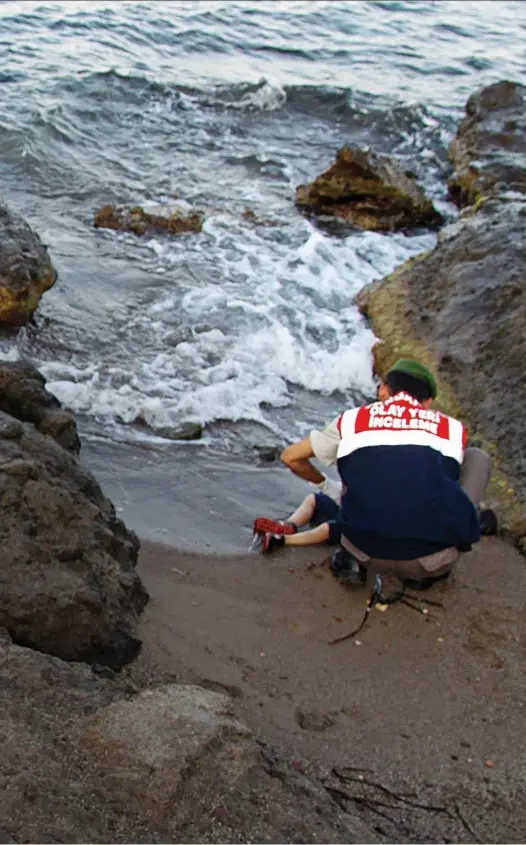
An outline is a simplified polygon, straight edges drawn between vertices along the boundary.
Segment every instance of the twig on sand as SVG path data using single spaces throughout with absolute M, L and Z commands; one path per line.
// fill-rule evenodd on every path
M 479 843 L 483 841 L 479 838 L 471 824 L 465 817 L 462 812 L 458 803 L 454 803 L 454 807 L 456 815 L 472 838 L 474 842 Z M 454 814 L 450 814 L 454 817 Z
M 350 775 L 346 775 L 334 768 L 333 767 L 332 772 L 340 781 L 369 786 L 378 790 L 394 799 L 417 809 L 421 809 L 432 812 L 448 812 L 447 807 L 439 805 L 432 805 L 416 802 L 402 795 L 375 781 L 366 778 L 362 776 L 354 777 Z M 352 800 L 354 800 L 354 796 L 348 795 Z
M 350 800 L 364 807 L 392 823 L 396 828 L 400 829 L 400 824 L 387 814 L 378 808 L 381 807 L 395 809 L 392 804 L 375 800 L 370 798 L 366 798 L 352 795 L 342 788 L 334 785 L 329 785 L 325 784 L 325 789 L 334 797 L 342 797 L 347 800 Z
M 443 609 L 444 607 L 443 602 L 429 599 L 419 595 L 414 595 L 406 592 L 405 596 L 411 600 L 414 600 L 425 604 L 431 606 L 438 607 Z
M 402 803 L 409 808 L 436 813 L 443 813 L 454 821 L 460 822 L 470 837 L 470 841 L 477 843 L 484 842 L 477 834 L 471 823 L 465 816 L 458 803 L 454 803 L 451 807 L 421 803 L 410 799 L 399 793 L 392 790 L 378 782 L 360 775 L 354 776 L 332 767 L 331 774 L 339 780 L 341 784 L 354 783 L 377 790 L 394 800 Z M 386 819 L 400 829 L 401 820 L 395 820 L 384 811 L 378 808 L 397 810 L 397 805 L 386 800 L 378 800 L 370 796 L 355 795 L 343 786 L 332 783 L 324 783 L 325 788 L 333 797 L 337 797 L 352 801 Z M 352 767 L 346 767 L 346 771 L 360 771 L 360 769 Z

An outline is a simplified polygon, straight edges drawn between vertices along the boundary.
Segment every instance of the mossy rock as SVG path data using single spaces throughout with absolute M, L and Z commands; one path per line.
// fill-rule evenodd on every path
M 310 184 L 297 186 L 296 203 L 299 208 L 312 214 L 333 216 L 349 222 L 363 229 L 377 231 L 403 230 L 419 226 L 437 227 L 443 223 L 443 219 L 419 186 L 413 173 L 406 170 L 396 159 L 351 147 L 344 147 L 338 152 L 336 162 Z
M 170 235 L 177 235 L 189 232 L 197 233 L 202 230 L 203 214 L 195 211 L 185 213 L 179 208 L 173 206 L 159 207 L 149 211 L 140 206 L 128 208 L 106 205 L 95 212 L 94 223 L 94 228 L 104 228 L 119 231 L 130 232 L 137 235 L 148 235 L 156 233 L 166 233 Z
M 486 499 L 498 512 L 504 533 L 512 537 L 520 551 L 526 554 L 526 519 L 523 507 L 517 495 L 514 482 L 503 468 L 498 444 L 490 440 L 480 429 L 473 425 L 470 413 L 444 376 L 440 374 L 440 358 L 433 346 L 422 339 L 415 330 L 411 318 L 414 311 L 408 281 L 408 271 L 418 269 L 418 265 L 432 255 L 432 251 L 411 259 L 381 281 L 370 284 L 357 295 L 356 302 L 360 310 L 369 321 L 374 332 L 379 339 L 373 348 L 373 365 L 375 374 L 382 378 L 399 357 L 413 358 L 422 362 L 437 374 L 438 394 L 435 404 L 438 410 L 464 421 L 468 427 L 471 441 L 479 441 L 481 446 L 493 457 L 493 471 Z

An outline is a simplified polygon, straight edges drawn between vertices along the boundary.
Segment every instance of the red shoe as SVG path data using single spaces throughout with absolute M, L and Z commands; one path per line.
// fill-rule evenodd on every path
M 260 517 L 255 520 L 253 527 L 254 533 L 268 533 L 278 535 L 291 535 L 297 533 L 298 530 L 296 525 L 291 522 L 276 520 L 264 517 Z

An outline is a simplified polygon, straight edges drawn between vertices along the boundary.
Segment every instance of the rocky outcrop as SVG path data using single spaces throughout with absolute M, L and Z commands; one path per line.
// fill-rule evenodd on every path
M 0 362 L 0 410 L 22 421 L 31 422 L 41 433 L 50 435 L 65 449 L 75 454 L 80 451 L 80 445 L 75 418 L 72 413 L 63 409 L 59 401 L 45 389 L 46 380 L 42 374 L 28 361 Z
M 316 779 L 306 775 L 258 744 L 246 727 L 236 719 L 230 698 L 198 688 L 172 685 L 142 691 L 125 676 L 101 677 L 84 664 L 73 664 L 17 646 L 0 637 L 0 697 L 2 748 L 0 759 L 0 842 L 290 842 L 377 842 L 379 837 L 350 809 L 345 813 Z
M 526 87 L 503 81 L 478 92 L 467 101 L 467 117 L 460 126 L 451 150 L 456 166 L 451 182 L 458 203 L 476 203 L 464 212 L 459 221 L 440 232 L 435 250 L 412 259 L 385 279 L 366 287 L 358 297 L 358 305 L 371 321 L 375 333 L 382 341 L 374 349 L 376 371 L 384 373 L 397 356 L 421 358 L 437 371 L 440 381 L 439 402 L 445 410 L 468 420 L 473 439 L 481 439 L 496 460 L 490 495 L 492 503 L 498 506 L 505 525 L 518 540 L 519 548 L 526 552 L 526 459 L 524 451 L 526 424 L 523 410 L 526 400 L 526 145 L 523 132 L 526 125 Z
M 2 541 L 2 561 L 0 567 L 0 628 L 5 628 L 16 642 L 66 659 L 102 663 L 118 668 L 130 661 L 138 653 L 140 642 L 135 635 L 137 619 L 147 600 L 147 595 L 135 570 L 139 545 L 138 539 L 116 516 L 113 505 L 103 494 L 93 475 L 53 439 L 38 432 L 34 427 L 0 411 L 0 534 Z
M 297 188 L 296 203 L 300 208 L 315 214 L 330 215 L 346 220 L 361 228 L 376 231 L 391 231 L 421 226 L 434 227 L 441 225 L 443 219 L 418 185 L 414 174 L 406 170 L 395 159 L 355 148 L 345 147 L 338 152 L 336 162 L 326 171 L 308 185 L 301 185 Z
M 526 533 L 525 509 L 526 505 L 526 420 L 523 409 L 526 403 L 526 203 L 493 201 L 484 204 L 476 214 L 465 217 L 441 232 L 435 249 L 408 262 L 387 278 L 364 289 L 358 296 L 359 307 L 370 318 L 375 333 L 383 341 L 375 348 L 376 370 L 384 374 L 397 357 L 416 357 L 425 360 L 438 374 L 440 382 L 439 403 L 445 410 L 468 420 L 472 439 L 482 439 L 495 456 L 497 469 L 490 495 L 499 508 L 507 526 L 517 538 Z
M 140 206 L 128 208 L 109 205 L 104 206 L 95 213 L 94 227 L 126 232 L 130 232 L 137 235 L 149 235 L 161 233 L 173 235 L 189 232 L 201 232 L 204 215 L 189 208 L 187 204 L 175 204 L 152 207 L 147 210 Z
M 449 197 L 460 206 L 470 205 L 495 192 L 512 191 L 526 194 L 526 87 L 510 81 L 501 81 L 481 90 L 472 95 L 467 102 L 465 119 L 461 123 L 455 137 L 450 146 L 449 154 L 454 166 L 454 171 L 449 181 Z
M 24 325 L 33 316 L 43 293 L 55 283 L 57 276 L 46 249 L 39 237 L 19 215 L 11 212 L 4 204 L 0 202 L 0 323 L 16 326 Z

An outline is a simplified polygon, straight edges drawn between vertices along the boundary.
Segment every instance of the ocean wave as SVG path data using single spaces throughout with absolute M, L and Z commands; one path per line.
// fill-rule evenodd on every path
M 4 200 L 27 218 L 46 241 L 60 280 L 43 298 L 34 325 L 20 332 L 16 348 L 3 348 L 4 354 L 29 356 L 49 376 L 49 386 L 67 406 L 115 431 L 139 418 L 155 427 L 193 420 L 252 419 L 294 437 L 309 415 L 295 397 L 317 404 L 323 416 L 359 388 L 369 391 L 371 334 L 351 304 L 355 293 L 367 282 L 385 275 L 409 256 L 434 244 L 434 236 L 419 234 L 413 237 L 355 232 L 346 227 L 323 231 L 308 223 L 294 206 L 295 188 L 325 170 L 345 143 L 399 157 L 446 216 L 447 146 L 470 92 L 498 77 L 524 79 L 523 48 L 519 35 L 525 5 L 501 1 L 498 16 L 480 14 L 477 4 L 349 1 L 276 3 L 271 0 L 111 3 L 55 0 L 49 4 L 1 2 L 0 168 Z M 93 211 L 105 203 L 171 203 L 176 195 L 206 213 L 202 233 L 171 240 L 160 236 L 148 240 L 93 228 Z

